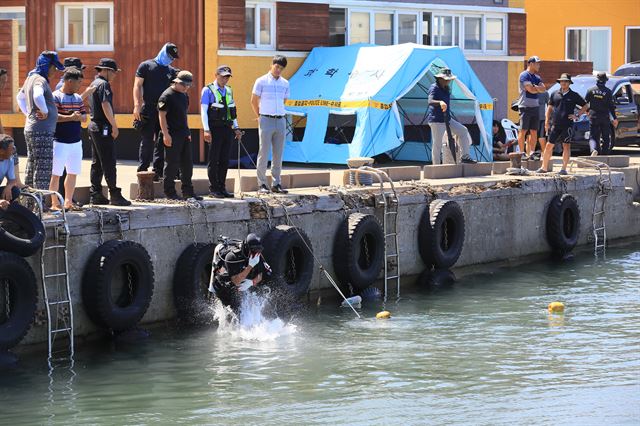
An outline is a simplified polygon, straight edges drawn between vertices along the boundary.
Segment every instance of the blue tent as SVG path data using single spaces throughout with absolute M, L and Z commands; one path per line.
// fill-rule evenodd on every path
M 443 67 L 449 67 L 457 77 L 452 84 L 452 113 L 462 124 L 477 124 L 479 131 L 477 137 L 479 144 L 470 152 L 477 160 L 488 161 L 492 160 L 491 135 L 493 112 L 493 101 L 458 47 L 431 47 L 409 43 L 391 46 L 356 45 L 326 48 L 314 48 L 298 71 L 290 80 L 291 97 L 287 102 L 287 111 L 293 124 L 306 120 L 304 134 L 299 142 L 293 140 L 298 135 L 291 124 L 283 160 L 292 162 L 345 164 L 348 158 L 365 156 L 369 157 L 388 152 L 396 160 L 431 161 L 431 145 L 426 121 L 427 97 L 428 88 L 435 80 L 433 76 Z M 410 140 L 405 140 L 404 130 L 412 127 Z

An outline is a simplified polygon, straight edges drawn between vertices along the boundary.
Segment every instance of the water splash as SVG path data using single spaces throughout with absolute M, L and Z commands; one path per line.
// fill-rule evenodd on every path
M 215 301 L 213 308 L 214 318 L 218 323 L 218 332 L 240 340 L 259 341 L 272 341 L 280 337 L 290 335 L 296 332 L 297 326 L 290 323 L 286 323 L 280 318 L 266 318 L 263 313 L 265 307 L 269 301 L 268 296 L 249 292 L 244 292 L 242 296 L 240 311 L 239 316 L 229 307 L 224 305 L 218 300 Z

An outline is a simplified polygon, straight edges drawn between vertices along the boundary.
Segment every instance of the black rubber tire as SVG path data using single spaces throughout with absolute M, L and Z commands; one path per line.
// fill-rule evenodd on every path
M 0 223 L 0 250 L 11 252 L 15 253 L 23 257 L 28 257 L 33 255 L 40 249 L 46 238 L 46 233 L 44 225 L 40 219 L 30 210 L 16 202 L 12 202 L 6 210 L 0 210 L 0 222 L 10 222 L 8 223 Z M 20 230 L 17 232 L 13 229 L 17 227 Z
M 198 243 L 189 245 L 180 256 L 177 262 L 173 280 L 173 292 L 174 302 L 178 317 L 182 321 L 193 325 L 210 324 L 214 321 L 210 309 L 215 298 L 208 290 L 215 244 Z
M 428 267 L 433 266 L 437 269 L 446 269 L 452 267 L 458 260 L 462 252 L 465 236 L 465 221 L 461 207 L 457 202 L 449 200 L 434 200 L 424 212 L 421 219 L 418 232 L 418 240 L 419 252 L 424 262 Z
M 264 249 L 263 254 L 265 259 L 273 271 L 270 281 L 271 286 L 278 292 L 282 291 L 298 299 L 307 293 L 313 276 L 314 259 L 312 254 L 309 250 L 313 250 L 310 240 L 303 230 L 287 225 L 278 225 L 267 233 L 263 240 Z M 296 268 L 293 276 L 291 268 L 294 261 Z
M 547 233 L 547 240 L 549 244 L 556 253 L 564 255 L 572 251 L 578 243 L 580 224 L 580 211 L 576 200 L 571 194 L 562 194 L 554 197 L 549 204 L 547 215 L 546 227 Z
M 82 286 L 82 296 L 85 309 L 91 320 L 99 326 L 116 332 L 125 331 L 137 325 L 146 312 L 152 299 L 154 286 L 154 271 L 150 256 L 143 246 L 131 241 L 113 240 L 105 243 L 94 251 L 85 268 Z M 130 292 L 124 292 L 127 288 L 123 285 L 117 298 L 113 294 L 113 283 L 122 282 L 128 277 L 124 276 L 119 281 L 115 273 L 131 274 L 132 285 Z
M 38 294 L 36 277 L 30 265 L 21 257 L 14 253 L 0 252 L 0 292 L 3 296 L 0 301 L 3 306 L 0 310 L 0 350 L 10 349 L 19 343 L 28 332 L 34 319 L 37 305 L 37 294 Z M 6 302 L 6 287 L 9 291 L 9 301 L 10 311 L 8 315 L 4 307 Z
M 352 213 L 341 225 L 334 240 L 333 263 L 336 274 L 340 282 L 344 284 L 350 283 L 354 290 L 359 291 L 364 290 L 376 281 L 384 264 L 384 252 L 385 242 L 383 229 L 376 217 L 370 214 Z
M 419 276 L 416 283 L 420 288 L 430 290 L 435 290 L 448 288 L 456 282 L 456 276 L 450 269 L 435 269 L 433 270 L 426 270 Z

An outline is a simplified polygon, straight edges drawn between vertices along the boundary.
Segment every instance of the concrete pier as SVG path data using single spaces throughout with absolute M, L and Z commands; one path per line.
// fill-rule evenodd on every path
M 178 257 L 193 242 L 213 242 L 220 234 L 240 239 L 250 232 L 265 235 L 270 226 L 291 222 L 305 231 L 310 238 L 315 255 L 333 275 L 332 253 L 334 237 L 338 228 L 350 212 L 358 211 L 375 214 L 381 219 L 382 209 L 374 207 L 372 194 L 380 193 L 378 187 L 354 188 L 323 186 L 312 188 L 293 189 L 289 195 L 257 197 L 253 194 L 246 194 L 244 199 L 217 200 L 209 198 L 197 204 L 156 202 L 135 204 L 131 207 L 90 209 L 68 215 L 70 229 L 69 256 L 71 295 L 74 306 L 76 336 L 85 336 L 97 330 L 82 306 L 81 283 L 86 262 L 101 242 L 117 238 L 141 243 L 150 254 L 155 272 L 155 286 L 153 299 L 142 323 L 150 323 L 170 319 L 175 316 L 172 293 L 173 277 Z M 546 213 L 549 202 L 557 194 L 570 193 L 578 200 L 581 217 L 579 244 L 591 244 L 592 213 L 598 180 L 597 173 L 590 169 L 575 169 L 572 175 L 565 177 L 555 175 L 527 176 L 497 175 L 399 181 L 396 186 L 399 196 L 400 267 L 402 275 L 419 274 L 425 267 L 418 253 L 417 229 L 420 219 L 429 202 L 435 198 L 457 200 L 464 212 L 466 232 L 463 250 L 456 266 L 474 265 L 551 251 L 546 239 Z M 607 202 L 606 221 L 608 240 L 640 235 L 640 204 L 633 199 L 638 195 L 638 166 L 612 171 L 612 188 Z M 21 344 L 46 342 L 46 317 L 40 293 L 37 320 Z M 316 267 L 310 288 L 312 292 L 331 287 Z M 28 259 L 36 274 L 40 276 L 40 254 Z M 405 175 L 413 176 L 415 171 L 404 170 Z M 431 174 L 425 170 L 420 176 Z

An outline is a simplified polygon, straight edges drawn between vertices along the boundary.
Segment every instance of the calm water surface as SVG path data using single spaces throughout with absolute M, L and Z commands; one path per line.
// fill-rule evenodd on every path
M 19 370 L 0 373 L 0 423 L 7 425 L 30 424 L 447 424 L 640 424 L 640 241 L 609 250 L 607 259 L 595 261 L 589 251 L 581 251 L 573 262 L 555 265 L 544 262 L 509 268 L 492 268 L 461 278 L 451 289 L 405 291 L 400 302 L 386 305 L 394 317 L 388 321 L 373 319 L 382 302 L 363 304 L 363 320 L 355 319 L 353 313 L 330 302 L 294 321 L 296 327 L 267 323 L 259 331 L 155 329 L 151 339 L 132 345 L 101 344 L 79 350 L 73 370 L 57 369 L 51 376 L 40 354 L 24 359 Z M 550 316 L 546 310 L 548 302 L 561 300 L 568 306 L 564 316 Z

